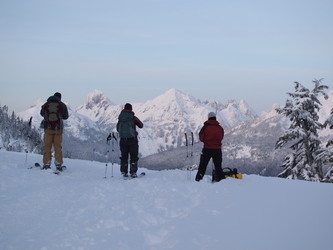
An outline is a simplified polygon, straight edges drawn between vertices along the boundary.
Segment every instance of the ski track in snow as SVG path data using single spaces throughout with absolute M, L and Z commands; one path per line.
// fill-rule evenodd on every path
M 26 169 L 41 161 L 41 155 L 28 154 L 25 162 L 26 154 L 0 150 L 0 249 L 192 249 L 251 249 L 255 250 L 280 249 L 332 249 L 330 238 L 333 219 L 330 215 L 333 204 L 333 185 L 245 175 L 243 180 L 227 179 L 212 185 L 208 176 L 198 183 L 193 180 L 196 172 L 192 172 L 192 180 L 188 180 L 186 171 L 176 170 L 154 171 L 140 168 L 138 172 L 146 171 L 145 177 L 124 181 L 120 176 L 118 164 L 113 166 L 114 177 L 110 178 L 112 165 L 108 163 L 108 178 L 104 179 L 105 163 L 68 159 L 64 159 L 68 169 L 59 175 L 55 175 L 52 170 Z

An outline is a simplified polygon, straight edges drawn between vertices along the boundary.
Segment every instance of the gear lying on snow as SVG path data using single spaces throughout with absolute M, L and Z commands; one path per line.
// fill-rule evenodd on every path
M 213 171 L 212 180 L 212 182 L 217 182 L 228 177 L 230 177 L 238 179 L 242 179 L 243 175 L 240 173 L 237 172 L 239 171 L 235 168 L 231 169 L 232 168 L 222 168 L 222 177 L 220 178 L 217 177 L 215 173 L 215 171 Z

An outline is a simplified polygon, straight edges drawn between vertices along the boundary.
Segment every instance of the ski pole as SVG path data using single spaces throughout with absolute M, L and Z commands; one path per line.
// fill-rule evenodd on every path
M 111 159 L 112 163 L 111 167 L 112 165 L 111 170 L 111 177 L 115 177 L 113 175 L 113 170 L 114 160 L 113 156 L 114 158 L 114 151 L 113 146 L 114 142 L 112 140 L 112 144 Z
M 105 170 L 105 174 L 104 179 L 108 178 L 107 177 L 107 170 L 108 164 L 106 159 Z M 109 152 L 108 150 L 107 153 Z M 106 157 L 107 159 L 107 156 Z
M 185 131 L 184 136 L 185 134 L 185 139 L 186 153 L 186 158 L 188 158 L 188 141 L 187 134 Z M 188 166 L 184 165 L 186 166 L 187 175 L 187 179 L 189 179 L 188 172 Z
M 189 166 L 187 168 L 187 180 L 191 180 L 191 176 L 192 168 L 193 167 Z
M 193 132 L 191 132 L 191 158 L 193 155 L 193 151 L 194 139 Z
M 24 166 L 27 167 L 27 163 L 28 151 L 26 148 L 25 151 L 26 154 Z
M 107 174 L 108 160 L 108 152 L 109 154 L 108 146 L 110 143 L 111 137 L 111 133 L 110 133 L 107 138 L 106 143 L 106 149 L 107 147 L 106 156 L 106 161 L 105 170 L 105 174 L 104 178 L 106 179 L 107 178 Z
M 185 138 L 186 152 L 188 158 L 188 142 L 187 133 L 185 133 Z
M 189 145 L 188 142 L 188 138 L 187 133 L 185 133 L 185 137 L 186 151 L 186 156 L 188 159 L 189 155 L 189 147 L 188 149 Z M 190 180 L 191 179 L 190 166 L 187 165 L 186 169 L 187 173 L 187 180 Z
M 193 152 L 194 136 L 192 131 L 191 133 L 191 147 L 190 158 L 191 156 L 190 164 L 191 164 L 189 168 L 188 166 L 188 180 L 189 180 L 193 179 L 191 178 L 193 163 Z
M 114 141 L 117 141 L 117 139 L 112 131 L 111 147 L 112 152 L 111 154 L 112 164 L 111 177 L 113 177 L 113 170 L 114 160 L 115 154 L 114 145 Z

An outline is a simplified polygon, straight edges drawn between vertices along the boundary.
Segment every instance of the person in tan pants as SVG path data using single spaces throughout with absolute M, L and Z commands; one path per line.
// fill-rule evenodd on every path
M 43 164 L 43 168 L 45 169 L 50 168 L 52 155 L 51 156 L 52 145 L 54 148 L 55 156 L 55 161 L 56 167 L 60 166 L 63 164 L 62 145 L 62 135 L 63 131 L 62 129 L 56 130 L 48 129 L 44 129 L 44 145 Z
M 40 113 L 44 118 L 42 125 L 44 129 L 44 144 L 43 165 L 43 169 L 49 169 L 51 165 L 51 160 L 52 156 L 51 151 L 53 146 L 55 153 L 55 163 L 57 170 L 62 170 L 63 159 L 62 150 L 63 121 L 69 118 L 67 106 L 61 101 L 61 94 L 58 92 L 49 97 L 47 101 L 42 107 Z

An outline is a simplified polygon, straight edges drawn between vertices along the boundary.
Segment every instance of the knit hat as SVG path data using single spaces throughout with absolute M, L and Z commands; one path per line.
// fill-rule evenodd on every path
M 126 103 L 124 107 L 124 109 L 129 110 L 133 111 L 132 110 L 132 105 L 130 103 Z
M 61 93 L 57 92 L 53 95 L 59 98 L 61 101 Z
M 210 112 L 208 115 L 208 119 L 215 117 L 216 117 L 216 114 L 214 112 Z

